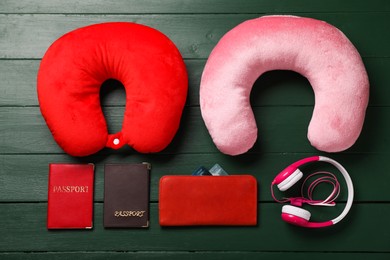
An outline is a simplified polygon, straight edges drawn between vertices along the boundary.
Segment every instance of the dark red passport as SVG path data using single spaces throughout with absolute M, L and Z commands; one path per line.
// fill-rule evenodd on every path
M 91 229 L 93 225 L 92 223 L 93 213 L 93 202 L 94 164 L 49 164 L 48 204 L 47 219 L 47 229 Z
M 141 164 L 106 164 L 104 172 L 104 228 L 147 228 L 149 225 L 149 202 L 150 172 L 150 164 L 146 163 Z

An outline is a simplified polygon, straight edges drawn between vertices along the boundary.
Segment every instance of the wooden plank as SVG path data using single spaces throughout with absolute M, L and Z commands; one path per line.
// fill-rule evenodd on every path
M 194 252 L 182 252 L 148 251 L 144 251 L 140 252 L 37 252 L 31 253 L 27 252 L 7 253 L 0 253 L 0 258 L 4 260 L 15 260 L 19 259 L 40 260 L 52 259 L 61 260 L 75 259 L 86 260 L 103 260 L 152 259 L 160 259 L 181 260 L 185 259 L 192 260 L 222 259 L 227 260 L 234 260 L 239 258 L 244 259 L 265 259 L 269 260 L 286 259 L 296 260 L 307 259 L 327 260 L 330 259 L 344 259 L 365 260 L 368 258 L 371 260 L 389 260 L 390 254 L 388 253 L 358 253 L 344 252 L 338 253 L 318 252 L 314 253 L 310 252 L 247 252 L 243 251 L 233 252 L 204 252 L 200 251 Z
M 34 14 L 28 15 L 0 14 L 0 58 L 7 59 L 18 59 L 41 58 L 51 43 L 65 33 L 74 29 L 91 24 L 112 21 L 126 21 L 144 24 L 160 30 L 174 41 L 185 58 L 206 58 L 219 39 L 228 31 L 243 21 L 260 16 L 256 14 L 237 14 L 211 15 L 207 14 L 197 15 L 61 15 L 46 15 Z M 308 13 L 304 15 L 326 21 L 337 27 L 345 33 L 358 49 L 363 57 L 390 57 L 390 51 L 388 47 L 390 39 L 390 31 L 385 26 L 390 21 L 390 13 L 383 12 L 379 13 L 324 13 Z
M 164 5 L 158 0 L 144 0 L 141 2 L 134 0 L 70 0 L 65 4 L 59 0 L 46 0 L 42 1 L 26 0 L 18 1 L 4 0 L 0 2 L 0 13 L 113 13 L 190 13 L 252 13 L 267 12 L 276 13 L 305 12 L 375 12 L 390 11 L 389 2 L 385 0 L 374 0 L 369 2 L 348 0 L 340 1 L 336 0 L 318 1 L 314 4 L 309 0 L 297 0 L 293 2 L 286 0 L 273 1 L 261 0 L 247 0 L 239 4 L 234 0 L 213 0 L 212 4 L 206 0 L 199 0 L 195 1 L 187 0 L 164 0 Z
M 65 251 L 145 251 L 152 250 L 177 251 L 271 251 L 282 252 L 286 251 L 309 252 L 374 252 L 389 253 L 390 230 L 388 224 L 388 217 L 390 213 L 389 204 L 355 204 L 347 218 L 334 227 L 322 229 L 305 229 L 287 224 L 281 221 L 280 216 L 281 206 L 268 203 L 259 204 L 258 218 L 259 222 L 258 226 L 252 227 L 205 227 L 161 228 L 158 223 L 158 207 L 156 203 L 151 204 L 151 225 L 149 229 L 103 229 L 102 224 L 102 203 L 97 203 L 94 207 L 94 230 L 47 231 L 45 227 L 46 211 L 46 203 L 11 203 L 9 204 L 0 204 L 0 217 L 2 221 L 0 227 L 0 251 Z M 320 214 L 316 210 L 329 212 L 330 208 L 317 207 L 311 210 L 314 219 L 329 217 L 326 213 Z
M 310 144 L 306 136 L 308 126 L 312 112 L 312 106 L 293 106 L 291 107 L 255 107 L 254 112 L 259 130 L 258 139 L 250 153 L 290 153 L 319 153 Z M 0 107 L 0 154 L 35 153 L 64 153 L 55 142 L 42 117 L 38 107 Z M 177 153 L 219 153 L 212 141 L 203 121 L 198 107 L 186 107 L 184 111 L 179 130 L 171 143 L 162 153 L 170 154 Z M 348 152 L 361 153 L 388 153 L 390 125 L 390 107 L 369 107 L 362 133 L 356 143 Z M 108 128 L 110 133 L 120 132 L 123 115 L 123 107 L 109 107 L 103 109 L 108 123 Z M 135 154 L 130 148 L 125 147 L 116 152 L 124 154 Z M 107 154 L 110 150 L 103 150 L 100 154 Z
M 1 77 L 0 86 L 0 106 L 29 106 L 38 104 L 36 86 L 36 81 L 37 73 L 39 65 L 39 61 L 31 60 L 16 61 L 12 60 L 0 60 L 0 73 Z
M 173 155 L 153 154 L 134 154 L 127 156 L 120 154 L 106 156 L 98 155 L 82 158 L 76 158 L 66 155 L 0 155 L 0 202 L 38 202 L 47 201 L 48 163 L 95 163 L 95 189 L 94 198 L 96 202 L 103 202 L 104 172 L 104 163 L 138 163 L 146 161 L 152 163 L 150 201 L 158 202 L 158 186 L 160 178 L 165 175 L 189 175 L 201 165 L 209 168 L 218 162 L 229 174 L 252 174 L 258 179 L 259 201 L 264 202 L 273 201 L 269 188 L 272 181 L 279 172 L 292 163 L 311 154 L 248 154 L 238 157 L 227 156 L 220 153 L 212 154 L 179 154 Z M 390 172 L 389 154 L 333 154 L 328 156 L 337 160 L 348 170 L 354 183 L 355 195 L 355 202 L 390 202 L 390 194 L 388 190 L 389 175 L 380 174 L 381 181 L 377 180 L 380 172 Z M 335 173 L 341 184 L 341 193 L 338 201 L 346 201 L 346 188 L 342 176 L 336 169 L 325 164 L 318 163 L 301 167 L 306 176 L 311 173 L 321 170 L 328 170 Z M 325 198 L 330 194 L 329 187 L 319 186 L 315 193 L 318 198 Z M 278 196 L 300 196 L 299 186 L 298 184 L 286 194 L 275 191 Z
M 285 71 L 274 71 L 263 74 L 256 82 L 251 93 L 251 102 L 252 106 L 291 106 L 314 105 L 314 99 L 312 89 L 308 81 L 297 73 Z M 0 83 L 0 106 L 38 106 L 38 101 L 36 91 L 36 79 L 40 60 L 0 60 L 0 75 L 2 75 L 2 80 Z M 370 78 L 371 89 L 369 106 L 390 106 L 390 75 L 388 72 L 390 69 L 390 58 L 363 58 Z M 185 60 L 189 78 L 189 90 L 187 100 L 187 106 L 199 106 L 199 88 L 201 76 L 206 60 Z M 102 105 L 107 106 L 125 106 L 125 93 L 122 86 L 111 81 L 102 86 L 101 97 Z

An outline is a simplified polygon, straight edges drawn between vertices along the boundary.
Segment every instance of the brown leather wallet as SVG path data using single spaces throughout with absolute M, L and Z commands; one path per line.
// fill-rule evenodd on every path
M 159 187 L 159 221 L 161 226 L 199 226 L 208 225 L 245 226 L 252 226 L 257 224 L 257 179 L 250 175 L 209 176 L 170 176 L 161 177 Z

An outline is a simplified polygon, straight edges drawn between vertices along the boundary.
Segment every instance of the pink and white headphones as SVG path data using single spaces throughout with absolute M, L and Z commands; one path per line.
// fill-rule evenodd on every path
M 312 157 L 304 158 L 292 164 L 279 173 L 271 183 L 271 193 L 274 200 L 280 203 L 290 202 L 292 205 L 286 205 L 282 207 L 282 219 L 286 222 L 303 227 L 314 228 L 318 228 L 330 226 L 335 224 L 342 220 L 347 214 L 352 206 L 354 194 L 353 183 L 347 171 L 341 164 L 334 160 L 323 156 L 314 156 Z M 345 208 L 339 216 L 331 220 L 323 222 L 310 222 L 311 213 L 301 207 L 303 203 L 320 206 L 335 206 L 335 200 L 339 194 L 339 183 L 335 175 L 329 172 L 317 172 L 309 175 L 304 181 L 301 188 L 301 197 L 295 198 L 285 198 L 280 200 L 275 197 L 273 190 L 273 186 L 276 185 L 280 191 L 285 191 L 291 187 L 302 178 L 303 174 L 298 167 L 311 162 L 315 162 L 317 161 L 321 161 L 329 163 L 336 167 L 342 174 L 346 182 L 348 191 L 348 198 Z M 328 183 L 334 186 L 331 194 L 324 201 L 313 200 L 312 195 L 314 188 L 321 183 Z M 312 182 L 307 189 L 307 199 L 304 195 L 304 184 L 312 177 L 322 175 Z

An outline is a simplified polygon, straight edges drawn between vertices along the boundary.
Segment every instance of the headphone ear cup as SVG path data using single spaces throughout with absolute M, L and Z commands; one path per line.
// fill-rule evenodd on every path
M 286 222 L 296 225 L 301 226 L 307 226 L 311 216 L 311 213 L 308 211 L 299 207 L 288 205 L 286 205 L 282 207 L 282 219 Z
M 285 191 L 291 187 L 301 179 L 303 175 L 303 173 L 297 168 L 295 171 L 284 180 L 277 185 L 277 186 L 280 191 Z

